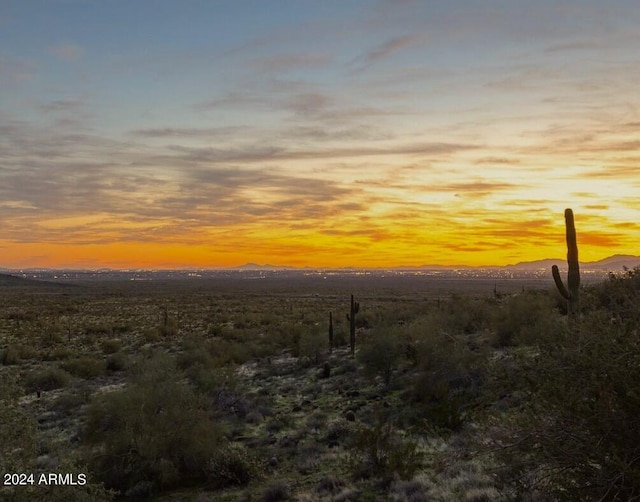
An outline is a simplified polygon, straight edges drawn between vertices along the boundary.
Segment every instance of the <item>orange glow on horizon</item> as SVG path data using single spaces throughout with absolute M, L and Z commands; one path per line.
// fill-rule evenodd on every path
M 247 263 L 316 268 L 369 267 L 388 268 L 406 266 L 439 265 L 446 266 L 498 266 L 549 258 L 563 258 L 566 254 L 563 222 L 550 222 L 543 220 L 523 222 L 502 220 L 474 226 L 472 221 L 459 221 L 451 228 L 441 228 L 421 221 L 419 226 L 381 225 L 368 231 L 358 227 L 351 229 L 336 225 L 337 231 L 306 229 L 286 230 L 241 228 L 236 231 L 203 230 L 201 242 L 195 235 L 182 236 L 174 235 L 157 242 L 123 241 L 109 242 L 109 235 L 101 235 L 99 244 L 90 243 L 91 235 L 83 236 L 80 243 L 17 243 L 6 240 L 0 241 L 4 267 L 13 269 L 34 268 L 109 268 L 128 269 L 137 268 L 158 269 L 234 267 Z M 607 232 L 586 229 L 580 230 L 580 217 L 578 213 L 577 220 L 581 261 L 594 261 L 615 254 L 635 254 L 632 239 L 624 240 L 625 232 L 617 228 Z

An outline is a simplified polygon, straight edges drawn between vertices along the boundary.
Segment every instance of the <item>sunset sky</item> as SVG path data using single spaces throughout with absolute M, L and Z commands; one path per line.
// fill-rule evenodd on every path
M 640 254 L 640 2 L 636 0 L 520 0 L 253 0 L 1 0 L 0 5 L 0 267 L 119 268 L 221 267 L 250 262 L 300 266 L 498 265 L 565 256 L 563 209 L 574 209 L 581 260 L 592 261 L 617 253 Z

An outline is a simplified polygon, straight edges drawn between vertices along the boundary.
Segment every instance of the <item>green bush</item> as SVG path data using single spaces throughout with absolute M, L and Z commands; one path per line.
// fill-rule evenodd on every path
M 377 375 L 381 377 L 386 385 L 389 385 L 393 371 L 401 355 L 400 334 L 401 330 L 398 328 L 389 328 L 385 329 L 379 329 L 369 338 L 362 342 L 358 355 L 359 361 L 363 363 L 366 372 L 370 375 Z
M 93 337 L 111 334 L 112 332 L 112 327 L 106 324 L 97 324 L 93 325 L 85 326 L 85 334 L 88 336 Z
M 38 425 L 31 413 L 25 412 L 17 402 L 19 390 L 15 381 L 10 378 L 4 378 L 0 390 L 0 445 L 5 446 L 0 449 L 0 473 L 33 473 L 36 478 L 39 474 L 36 462 L 38 454 Z M 88 484 L 81 486 L 47 486 L 37 485 L 15 486 L 0 486 L 0 500 L 15 502 L 29 502 L 35 500 L 45 500 L 49 502 L 63 502 L 71 500 L 82 502 L 107 502 L 113 499 L 112 495 L 88 477 Z M 76 465 L 66 454 L 64 459 L 58 462 L 53 472 L 66 473 L 86 473 L 86 469 L 82 466 Z M 56 410 L 58 405 L 56 401 Z
M 213 358 L 203 345 L 198 347 L 192 348 L 179 354 L 177 361 L 178 365 L 181 369 L 185 369 L 196 366 L 206 368 L 214 367 Z
M 240 400 L 239 383 L 234 370 L 230 367 L 216 368 L 206 368 L 202 366 L 192 366 L 185 371 L 186 376 L 196 391 L 204 395 L 208 396 L 213 407 L 218 408 L 221 404 L 221 409 L 229 407 L 220 402 L 220 397 L 223 401 L 228 399 L 232 400 L 236 399 Z M 229 406 L 233 406 L 232 402 Z M 231 396 L 236 396 L 232 399 Z
M 37 454 L 37 424 L 33 417 L 20 406 L 17 401 L 20 393 L 18 385 L 14 378 L 4 377 L 0 386 L 0 446 L 1 450 L 0 459 L 0 473 L 17 472 L 25 472 L 29 470 L 31 463 Z M 0 488 L 0 497 L 3 493 Z
M 20 363 L 20 357 L 19 352 L 14 346 L 10 345 L 0 351 L 0 363 L 3 365 L 12 365 Z
M 305 358 L 309 361 L 316 364 L 320 363 L 321 355 L 328 347 L 328 335 L 321 335 L 316 326 L 303 333 L 298 340 L 297 350 L 294 350 L 294 354 L 301 358 Z
M 553 299 L 545 292 L 528 292 L 523 294 L 509 297 L 503 305 L 498 305 L 494 310 L 492 322 L 494 337 L 492 344 L 497 347 L 504 347 L 519 344 L 534 345 L 552 333 L 555 325 L 560 321 L 560 317 L 553 307 Z
M 38 390 L 48 391 L 64 387 L 70 382 L 70 374 L 63 370 L 63 369 L 50 367 L 45 369 L 38 370 L 34 370 L 27 375 L 24 385 L 26 390 L 29 392 L 34 392 Z
M 55 410 L 67 416 L 71 416 L 72 414 L 76 413 L 80 406 L 87 402 L 89 398 L 88 393 L 78 392 L 73 393 L 67 393 L 63 394 L 56 399 L 54 405 Z
M 230 363 L 237 364 L 243 364 L 251 358 L 251 349 L 249 341 L 243 341 L 227 340 L 223 338 L 219 338 L 211 341 L 211 343 L 208 347 L 208 349 L 213 358 L 213 365 L 216 367 L 221 367 Z
M 460 428 L 464 422 L 466 409 L 472 405 L 481 390 L 484 378 L 484 371 L 482 367 L 482 356 L 471 351 L 463 339 L 443 333 L 419 334 L 426 327 L 420 321 L 409 327 L 409 332 L 413 333 L 418 371 L 414 375 L 414 384 L 407 392 L 410 401 L 414 403 L 419 412 L 416 417 L 426 421 L 429 425 L 454 430 Z
M 491 309 L 485 298 L 474 299 L 456 294 L 452 294 L 450 299 L 444 304 L 441 312 L 446 312 L 446 317 L 444 330 L 451 334 L 471 334 L 481 332 L 487 329 L 490 324 L 491 318 Z
M 91 379 L 96 378 L 105 374 L 106 364 L 104 360 L 87 357 L 81 357 L 83 358 L 71 359 L 60 364 L 61 368 L 71 374 L 80 378 L 87 379 Z
M 36 358 L 39 354 L 37 349 L 31 344 L 26 344 L 24 343 L 16 345 L 17 350 L 20 358 L 22 360 L 28 359 L 32 359 Z
M 112 354 L 118 352 L 122 347 L 122 340 L 115 338 L 111 338 L 113 339 L 104 340 L 101 345 L 104 354 Z
M 209 462 L 207 470 L 209 483 L 218 488 L 222 488 L 230 486 L 247 486 L 251 481 L 262 479 L 264 472 L 262 464 L 250 451 L 243 447 L 239 446 L 225 445 L 216 451 Z
M 108 487 L 124 493 L 149 480 L 154 482 L 153 490 L 158 490 L 204 480 L 207 476 L 209 461 L 222 443 L 222 430 L 211 420 L 206 402 L 191 389 L 188 384 L 183 383 L 172 359 L 160 353 L 138 364 L 134 371 L 134 381 L 128 388 L 103 395 L 97 396 L 89 406 L 85 437 L 88 444 L 95 446 L 89 458 L 89 465 L 94 475 Z
M 638 306 L 640 302 L 640 266 L 620 274 L 610 274 L 608 279 L 599 284 L 585 289 L 582 305 L 607 312 L 612 324 L 624 324 L 627 329 L 631 330 L 640 327 L 640 310 Z
M 123 352 L 118 352 L 109 355 L 106 360 L 106 367 L 107 371 L 112 372 L 122 371 L 127 368 L 129 363 L 128 358 Z
M 159 342 L 162 338 L 162 336 L 159 330 L 160 329 L 152 328 L 148 328 L 144 330 L 143 334 L 143 338 L 146 343 L 154 343 Z
M 174 319 L 169 319 L 167 323 L 160 325 L 158 329 L 159 333 L 162 337 L 171 337 L 175 336 L 178 332 L 178 328 L 177 323 Z
M 288 485 L 283 481 L 276 481 L 278 482 L 273 482 L 269 485 L 264 490 L 258 499 L 258 502 L 280 502 L 287 501 L 291 499 L 291 491 Z
M 71 349 L 67 347 L 57 347 L 46 356 L 46 360 L 62 360 L 69 359 L 77 353 Z
M 416 472 L 421 469 L 424 459 L 424 455 L 418 448 L 415 442 L 404 437 L 393 426 L 389 417 L 383 414 L 378 414 L 376 422 L 372 427 L 360 426 L 352 433 L 347 448 L 348 452 L 346 462 L 347 468 L 356 479 L 373 478 L 389 483 L 396 477 L 406 480 L 411 479 Z

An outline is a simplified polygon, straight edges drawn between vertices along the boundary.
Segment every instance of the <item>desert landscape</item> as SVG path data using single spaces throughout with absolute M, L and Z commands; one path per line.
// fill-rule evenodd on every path
M 449 0 L 0 0 L 0 502 L 93 502 L 640 502 L 640 92 L 640 2 L 625 0 Z
M 583 286 L 580 318 L 572 327 L 566 304 L 549 279 L 451 279 L 443 282 L 428 275 L 410 275 L 240 271 L 218 277 L 145 281 L 103 280 L 58 283 L 4 276 L 0 311 L 2 398 L 3 473 L 64 473 L 86 482 L 56 486 L 33 483 L 1 487 L 3 500 L 190 500 L 428 501 L 555 500 L 630 500 L 639 493 L 637 457 L 640 367 L 637 363 L 640 270 L 632 269 Z M 355 358 L 350 351 L 350 294 L 355 296 Z

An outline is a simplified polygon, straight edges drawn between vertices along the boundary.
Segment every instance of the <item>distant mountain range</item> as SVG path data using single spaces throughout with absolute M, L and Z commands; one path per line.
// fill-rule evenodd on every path
M 626 255 L 617 254 L 597 261 L 589 262 L 580 262 L 581 269 L 590 270 L 619 272 L 623 270 L 623 267 L 632 268 L 640 266 L 640 256 Z M 561 268 L 566 268 L 567 264 L 566 260 L 558 259 L 544 259 L 530 262 L 522 262 L 512 265 L 507 265 L 506 268 L 521 270 L 531 270 L 550 269 L 554 264 Z
M 4 273 L 0 273 L 0 287 L 29 287 L 33 286 L 42 287 L 65 287 L 70 286 L 67 284 L 63 284 L 55 282 L 49 281 L 26 278 L 21 277 Z
M 532 271 L 544 269 L 551 269 L 552 265 L 557 265 L 561 269 L 566 268 L 567 264 L 566 259 L 543 259 L 529 262 L 521 262 L 504 266 L 492 266 L 476 267 L 465 265 L 452 266 L 440 265 L 428 265 L 428 264 L 412 267 L 389 267 L 389 268 L 410 270 L 415 269 L 449 270 L 452 269 L 471 269 L 475 268 L 490 269 L 508 269 L 528 271 Z M 622 271 L 623 267 L 632 268 L 640 265 L 640 256 L 618 254 L 597 261 L 589 262 L 580 262 L 580 267 L 586 270 L 605 271 L 611 271 L 615 272 Z M 228 270 L 249 271 L 307 270 L 312 270 L 316 268 L 312 267 L 279 266 L 268 264 L 261 265 L 254 263 L 248 263 L 243 265 L 229 268 Z M 368 267 L 342 267 L 335 270 L 349 270 Z M 326 267 L 317 267 L 323 269 Z
M 230 271 L 252 271 L 256 272 L 265 271 L 325 270 L 348 271 L 363 269 L 373 270 L 380 269 L 413 270 L 440 270 L 485 269 L 529 271 L 550 270 L 553 265 L 557 265 L 561 269 L 567 269 L 567 263 L 565 259 L 544 259 L 528 262 L 521 262 L 504 266 L 486 266 L 476 267 L 465 265 L 455 265 L 450 266 L 425 264 L 411 267 L 362 267 L 352 266 L 336 268 L 324 267 L 302 267 L 249 263 L 239 266 L 224 268 L 217 268 L 217 270 Z M 604 272 L 621 272 L 625 266 L 631 269 L 640 265 L 640 256 L 617 254 L 601 260 L 590 262 L 580 262 L 580 269 Z M 8 269 L 0 268 L 0 286 L 15 284 L 25 284 L 25 279 L 15 276 L 16 272 Z M 102 269 L 90 271 L 94 273 L 123 272 L 149 272 L 142 270 L 129 270 Z M 48 272 L 52 273 L 57 269 L 37 268 L 20 271 L 28 273 L 44 273 Z M 192 267 L 183 270 L 198 270 Z

